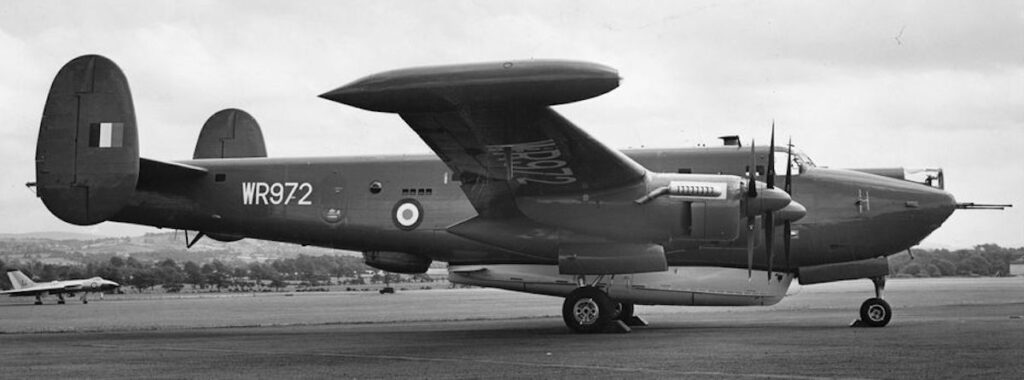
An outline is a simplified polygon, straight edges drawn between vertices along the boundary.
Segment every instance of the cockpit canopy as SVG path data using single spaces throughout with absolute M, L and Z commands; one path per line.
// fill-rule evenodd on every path
M 809 168 L 816 167 L 815 163 L 803 151 L 794 148 L 792 152 L 792 175 L 799 175 L 804 172 Z M 774 167 L 776 175 L 785 175 L 786 171 L 787 159 L 788 153 L 786 147 L 775 146 L 773 149 L 775 168 Z

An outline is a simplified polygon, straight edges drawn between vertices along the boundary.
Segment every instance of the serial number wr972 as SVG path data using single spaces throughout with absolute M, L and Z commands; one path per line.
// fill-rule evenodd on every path
M 270 183 L 264 182 L 242 182 L 242 199 L 243 205 L 310 205 L 313 203 L 309 199 L 314 187 L 308 182 L 297 183 L 299 182 L 274 182 Z

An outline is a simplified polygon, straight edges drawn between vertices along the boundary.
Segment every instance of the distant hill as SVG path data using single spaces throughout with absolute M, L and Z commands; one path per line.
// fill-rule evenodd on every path
M 314 256 L 329 255 L 362 255 L 356 252 L 315 247 L 303 247 L 296 244 L 272 242 L 252 239 L 245 239 L 235 242 L 225 243 L 206 238 L 201 239 L 190 248 L 186 248 L 186 237 L 183 232 L 152 233 L 128 237 L 107 237 L 85 234 L 63 233 L 52 233 L 6 234 L 0 235 L 0 259 L 9 263 L 23 261 L 36 261 L 55 264 L 84 263 L 109 260 L 113 256 L 125 257 L 130 256 L 142 261 L 155 261 L 169 258 L 182 262 L 186 261 L 207 262 L 218 260 L 225 262 L 260 262 L 284 258 L 294 258 L 301 254 Z M 194 232 L 189 232 L 189 238 L 194 238 Z
M 14 234 L 6 233 L 0 233 L 0 240 L 91 240 L 107 238 L 107 236 L 83 233 L 58 231 L 45 231 L 43 232 L 15 233 Z

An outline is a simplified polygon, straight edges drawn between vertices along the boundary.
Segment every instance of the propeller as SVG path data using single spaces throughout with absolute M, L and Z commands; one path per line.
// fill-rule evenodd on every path
M 792 138 L 790 137 L 787 146 L 787 160 L 786 173 L 784 187 L 784 191 L 792 196 Z M 783 231 L 785 260 L 787 268 L 790 268 L 790 253 L 791 243 L 792 221 L 788 219 L 784 221 Z
M 756 153 L 755 149 L 756 143 L 752 138 L 751 145 L 750 165 L 748 167 L 748 191 L 747 189 L 748 204 L 752 202 L 757 196 L 756 185 Z M 748 281 L 751 281 L 752 273 L 754 242 L 755 220 L 756 215 L 748 212 L 747 223 L 747 243 Z
M 775 128 L 773 120 L 766 174 L 766 185 L 763 191 L 758 191 L 756 185 L 756 150 L 754 142 L 751 143 L 751 161 L 748 173 L 747 206 L 746 210 L 748 234 L 747 243 L 748 281 L 752 276 L 756 224 L 756 217 L 761 215 L 765 241 L 765 252 L 768 268 L 767 275 L 770 282 L 774 269 L 774 240 L 776 219 L 781 218 L 784 236 L 784 246 L 787 268 L 790 260 L 792 221 L 799 219 L 806 214 L 806 208 L 791 199 L 790 195 L 792 188 L 792 148 L 791 137 L 787 155 L 787 167 L 785 181 L 782 189 L 776 189 L 776 177 L 774 152 L 775 136 Z
M 765 237 L 766 252 L 768 267 L 767 277 L 770 282 L 773 270 L 773 262 L 774 214 L 774 210 L 767 210 L 763 217 Z M 774 189 L 775 181 L 774 155 L 775 137 L 775 127 L 773 119 L 771 130 L 771 137 L 768 154 L 768 165 L 766 177 L 767 189 Z

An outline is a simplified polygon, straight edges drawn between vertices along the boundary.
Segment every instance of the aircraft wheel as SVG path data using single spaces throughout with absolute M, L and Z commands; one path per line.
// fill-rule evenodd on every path
M 616 304 L 616 315 L 615 319 L 624 321 L 628 321 L 634 316 L 634 312 L 635 308 L 633 303 L 623 303 L 621 302 Z
M 593 333 L 602 331 L 615 316 L 616 305 L 605 292 L 594 287 L 582 287 L 576 289 L 567 296 L 563 304 L 563 319 L 568 328 L 576 332 L 583 333 Z
M 882 327 L 887 325 L 891 319 L 892 315 L 892 311 L 890 305 L 884 300 L 880 298 L 870 298 L 861 305 L 860 312 L 860 317 L 861 321 L 872 327 Z

